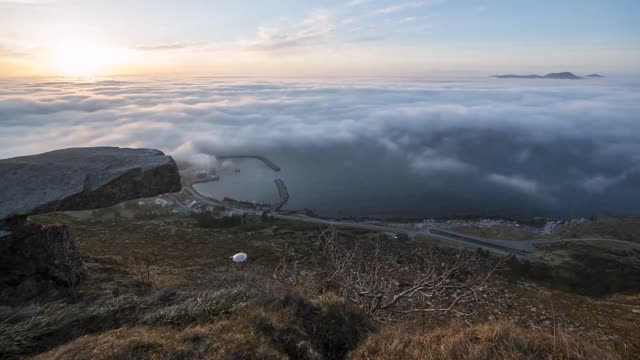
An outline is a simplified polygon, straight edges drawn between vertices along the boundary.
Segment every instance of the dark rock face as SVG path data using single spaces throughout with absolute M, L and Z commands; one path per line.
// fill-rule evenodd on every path
M 44 226 L 31 222 L 27 223 L 15 229 L 10 229 L 10 234 L 0 238 L 0 291 L 4 292 L 0 296 L 9 304 L 21 303 L 48 291 L 57 291 L 61 288 L 65 288 L 75 291 L 77 287 L 87 276 L 87 271 L 81 259 L 80 255 L 66 226 Z
M 45 292 L 57 291 L 61 288 L 75 292 L 78 286 L 88 274 L 71 236 L 66 226 L 43 226 L 27 220 L 29 215 L 58 211 L 85 210 L 107 207 L 127 200 L 179 191 L 181 187 L 178 169 L 172 158 L 157 150 L 100 147 L 96 148 L 74 148 L 54 151 L 37 155 L 0 160 L 0 253 L 0 303 L 12 303 L 26 301 Z
M 0 160 L 0 189 L 0 220 L 15 217 L 56 211 L 85 210 L 111 206 L 126 200 L 144 197 L 149 197 L 168 192 L 180 191 L 180 179 L 177 167 L 172 158 L 157 150 L 145 149 L 130 149 L 110 147 L 74 148 L 54 151 L 37 155 Z

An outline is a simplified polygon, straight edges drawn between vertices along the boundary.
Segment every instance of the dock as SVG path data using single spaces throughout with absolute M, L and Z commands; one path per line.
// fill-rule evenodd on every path
M 273 210 L 278 211 L 285 205 L 289 198 L 289 194 L 286 185 L 282 179 L 276 179 L 275 182 L 278 189 L 279 195 L 280 200 L 276 203 L 274 204 L 273 209 Z
M 219 160 L 234 159 L 255 159 L 261 161 L 271 168 L 273 170 L 277 172 L 278 172 L 282 169 L 273 162 L 267 158 L 263 156 L 259 155 L 226 155 L 224 156 L 219 156 L 215 157 Z

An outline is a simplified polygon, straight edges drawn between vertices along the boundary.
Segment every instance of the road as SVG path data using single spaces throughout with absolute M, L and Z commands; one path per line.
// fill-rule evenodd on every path
M 420 230 L 406 230 L 390 227 L 363 223 L 321 219 L 310 217 L 293 215 L 273 214 L 275 218 L 292 221 L 304 222 L 325 225 L 373 230 L 382 232 L 405 233 L 412 239 L 418 236 L 424 236 L 443 241 L 460 243 L 465 246 L 478 248 L 502 255 L 513 255 L 524 257 L 528 254 L 536 250 L 535 245 L 539 245 L 566 242 L 612 242 L 640 248 L 640 244 L 628 241 L 622 240 L 602 238 L 575 238 L 551 240 L 540 239 L 534 240 L 512 240 L 480 238 L 434 227 L 427 227 Z
M 479 248 L 499 255 L 513 255 L 526 258 L 528 254 L 536 250 L 535 245 L 549 244 L 565 242 L 614 242 L 640 248 L 640 244 L 623 240 L 600 238 L 577 238 L 550 240 L 541 239 L 529 240 L 511 240 L 482 238 L 459 233 L 431 226 L 418 230 L 408 230 L 391 227 L 358 222 L 324 219 L 301 215 L 286 215 L 275 212 L 270 214 L 275 218 L 283 220 L 316 224 L 329 226 L 353 228 L 370 230 L 391 233 L 405 233 L 412 239 L 420 235 L 442 241 L 458 243 L 468 247 Z M 183 186 L 184 191 L 198 200 L 211 205 L 220 205 L 220 202 L 202 195 L 190 184 Z M 263 211 L 239 208 L 234 210 L 256 215 L 261 215 Z
M 300 215 L 288 215 L 277 213 L 270 213 L 274 218 L 283 220 L 301 222 L 330 226 L 363 229 L 383 232 L 400 233 L 407 233 L 411 239 L 417 236 L 424 236 L 433 238 L 439 240 L 458 243 L 468 246 L 484 249 L 497 254 L 506 255 L 512 254 L 522 256 L 535 250 L 534 246 L 525 242 L 484 239 L 470 236 L 432 227 L 427 228 L 420 230 L 405 230 L 392 227 L 356 222 L 323 219 Z M 213 206 L 221 204 L 220 202 L 202 195 L 190 185 L 187 185 L 182 188 L 186 193 L 192 196 L 198 200 Z M 257 215 L 261 215 L 263 211 L 250 209 L 233 209 L 242 212 Z
M 512 254 L 521 256 L 534 251 L 536 249 L 530 244 L 516 241 L 505 243 L 498 242 L 490 239 L 482 239 L 432 227 L 424 228 L 420 230 L 405 230 L 392 227 L 356 222 L 351 222 L 336 220 L 328 220 L 303 216 L 276 214 L 272 214 L 275 218 L 292 221 L 304 222 L 339 227 L 343 227 L 363 229 L 383 232 L 400 233 L 406 233 L 412 239 L 418 236 L 423 236 L 432 238 L 443 241 L 459 243 L 463 245 L 477 248 L 481 248 L 497 254 L 506 255 Z

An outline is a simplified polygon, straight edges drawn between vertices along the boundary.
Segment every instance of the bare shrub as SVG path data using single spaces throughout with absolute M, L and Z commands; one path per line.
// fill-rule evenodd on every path
M 271 278 L 267 281 L 267 286 L 270 287 L 276 283 L 285 287 L 294 288 L 298 286 L 300 272 L 298 264 L 298 260 L 291 260 L 292 252 L 286 243 L 280 260 L 273 272 Z
M 70 266 L 65 266 L 67 261 L 66 257 L 60 266 L 60 271 L 64 276 L 64 281 L 66 285 L 69 294 L 74 302 L 78 301 L 80 295 L 79 288 L 81 276 L 75 268 Z
M 320 237 L 325 262 L 330 270 L 325 281 L 328 287 L 336 289 L 340 295 L 363 309 L 373 318 L 379 321 L 403 315 L 414 314 L 438 314 L 455 313 L 465 316 L 473 315 L 478 309 L 478 293 L 485 288 L 488 280 L 500 265 L 501 261 L 486 269 L 479 268 L 465 256 L 478 256 L 461 251 L 444 263 L 434 248 L 417 248 L 412 261 L 398 262 L 381 251 L 377 243 L 373 249 L 366 248 L 357 243 L 351 248 L 340 243 L 336 229 L 330 227 L 321 232 Z
M 146 255 L 139 251 L 132 251 L 130 256 L 131 260 L 131 269 L 136 279 L 137 284 L 145 291 L 149 291 L 155 287 L 155 284 L 151 270 L 152 265 L 152 261 L 150 257 Z

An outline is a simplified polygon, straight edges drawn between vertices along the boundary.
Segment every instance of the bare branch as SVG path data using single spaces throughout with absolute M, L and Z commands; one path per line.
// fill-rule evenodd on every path
M 477 311 L 479 303 L 478 292 L 486 287 L 487 282 L 504 261 L 500 261 L 488 271 L 483 271 L 470 267 L 469 257 L 475 257 L 474 253 L 459 251 L 452 260 L 448 255 L 446 262 L 440 262 L 442 257 L 436 256 L 434 248 L 422 249 L 415 254 L 415 260 L 408 264 L 400 265 L 381 251 L 378 243 L 373 249 L 360 249 L 360 243 L 356 242 L 354 246 L 348 247 L 339 243 L 338 232 L 331 226 L 321 230 L 319 237 L 325 261 L 330 270 L 325 281 L 337 287 L 344 298 L 360 306 L 375 319 L 384 319 L 378 313 L 383 312 L 387 314 L 433 313 L 440 314 L 452 312 L 464 316 L 469 316 Z

